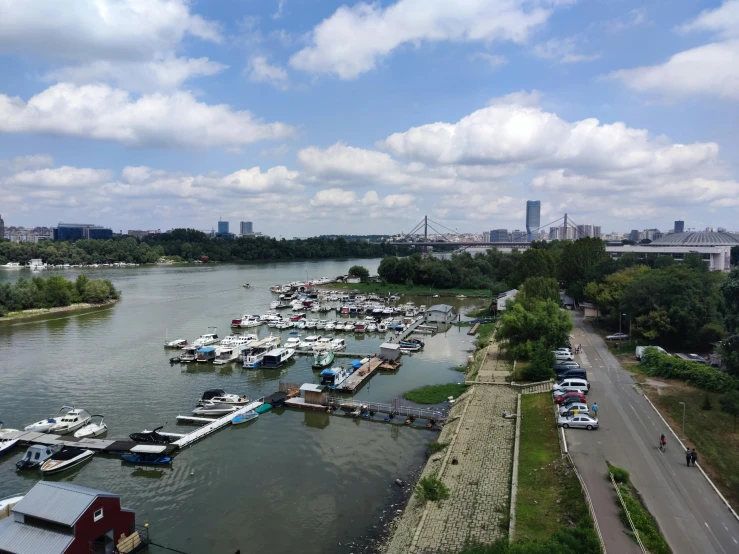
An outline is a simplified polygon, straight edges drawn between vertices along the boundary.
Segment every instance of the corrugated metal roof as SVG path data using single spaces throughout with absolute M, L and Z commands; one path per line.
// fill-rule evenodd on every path
M 67 525 L 73 525 L 97 497 L 108 497 L 119 498 L 119 495 L 66 483 L 54 482 L 38 482 L 13 509 L 16 512 Z
M 431 306 L 428 310 L 429 312 L 436 311 L 438 311 L 446 313 L 453 310 L 453 307 L 449 305 L 443 304 L 439 304 L 441 305 L 437 305 Z
M 71 535 L 67 535 L 12 521 L 12 524 L 5 526 L 0 534 L 0 550 L 20 554 L 63 554 L 75 538 Z
M 714 232 L 706 231 L 704 232 L 693 232 L 671 233 L 653 241 L 648 246 L 708 246 L 739 245 L 739 237 L 735 234 L 724 232 Z

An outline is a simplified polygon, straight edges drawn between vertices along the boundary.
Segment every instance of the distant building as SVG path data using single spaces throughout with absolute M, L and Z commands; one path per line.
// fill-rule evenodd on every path
M 594 225 L 593 228 L 593 235 L 591 235 L 595 238 L 601 238 L 601 227 L 596 225 Z
M 684 221 L 680 220 L 676 220 L 674 223 L 674 232 L 676 233 L 680 233 L 684 232 Z
M 132 236 L 138 239 L 142 239 L 149 235 L 161 233 L 161 230 L 147 230 L 149 231 L 141 230 L 128 230 L 126 235 Z
M 577 225 L 577 234 L 576 238 L 581 238 L 592 237 L 594 236 L 593 231 L 593 226 L 585 224 L 586 225 Z
M 527 237 L 526 232 L 519 230 L 515 230 L 511 232 L 510 239 L 511 242 L 526 242 Z
M 482 242 L 490 242 L 490 236 L 491 236 L 489 231 L 484 231 L 482 234 Z
M 634 242 L 639 242 L 641 238 L 641 233 L 637 230 L 632 230 L 629 235 L 629 240 L 633 241 Z
M 2 218 L 1 213 L 0 215 L 0 239 L 4 239 L 5 235 L 5 230 L 4 221 Z
M 659 238 L 663 235 L 658 229 L 646 229 L 643 234 L 643 238 L 648 240 L 653 241 Z
M 499 229 L 495 230 L 490 230 L 490 242 L 509 242 L 510 238 L 507 229 Z
M 253 223 L 250 221 L 244 221 L 240 222 L 240 234 L 243 235 L 248 235 L 253 233 Z
M 60 241 L 70 241 L 86 239 L 111 239 L 113 235 L 112 229 L 92 224 L 60 223 L 52 231 L 53 240 Z
M 558 227 L 550 227 L 549 232 L 549 240 L 558 240 L 560 237 L 560 228 Z
M 541 202 L 529 200 L 526 205 L 526 241 L 530 243 L 540 227 L 540 220 Z
M 227 221 L 219 221 L 218 224 L 217 229 L 218 229 L 217 233 L 218 235 L 225 234 L 229 233 L 229 222 Z

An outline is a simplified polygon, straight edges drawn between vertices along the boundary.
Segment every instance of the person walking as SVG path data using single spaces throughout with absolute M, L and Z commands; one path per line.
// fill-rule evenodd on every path
M 691 461 L 693 466 L 695 467 L 697 460 L 697 453 L 695 449 L 696 448 L 693 448 L 691 454 Z
M 687 467 L 690 467 L 690 464 L 692 457 L 691 449 L 687 448 L 685 453 L 686 459 L 686 463 Z
M 597 419 L 597 415 L 598 409 L 597 403 L 593 403 L 592 408 L 593 413 L 595 418 Z

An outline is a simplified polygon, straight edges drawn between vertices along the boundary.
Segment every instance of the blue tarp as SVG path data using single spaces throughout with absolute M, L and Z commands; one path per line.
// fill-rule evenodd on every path
M 362 365 L 362 363 L 358 360 L 354 360 L 349 364 L 352 365 L 355 369 L 359 369 Z
M 215 351 L 215 347 L 210 346 L 206 346 L 199 349 L 197 352 L 204 352 L 202 353 L 208 352 Z

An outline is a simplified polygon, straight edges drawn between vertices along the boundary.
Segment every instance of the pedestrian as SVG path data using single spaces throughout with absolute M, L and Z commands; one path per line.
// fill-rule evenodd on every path
M 685 453 L 686 459 L 686 463 L 689 468 L 692 456 L 691 450 L 688 448 L 687 448 Z
M 693 448 L 691 454 L 691 459 L 693 466 L 695 466 L 697 461 L 697 453 L 695 449 L 696 448 Z
M 598 409 L 597 403 L 593 403 L 592 408 L 593 413 L 595 418 L 597 419 L 597 415 Z

